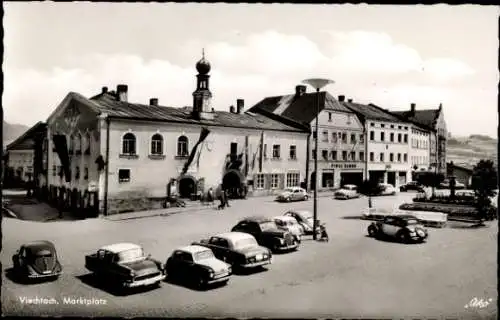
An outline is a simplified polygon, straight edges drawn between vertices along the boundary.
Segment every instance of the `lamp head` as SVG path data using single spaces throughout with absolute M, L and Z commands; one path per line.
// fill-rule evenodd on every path
M 313 87 L 318 90 L 329 84 L 335 83 L 334 82 L 334 81 L 329 79 L 315 78 L 310 78 L 312 79 L 307 79 L 302 81 L 302 83 L 311 85 Z

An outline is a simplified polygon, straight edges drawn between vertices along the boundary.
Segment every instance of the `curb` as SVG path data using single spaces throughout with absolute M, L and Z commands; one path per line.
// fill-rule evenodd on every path
M 206 208 L 192 207 L 194 208 L 177 209 L 179 210 L 165 212 L 148 214 L 129 217 L 115 218 L 112 216 L 118 216 L 121 214 L 119 213 L 115 214 L 111 216 L 103 217 L 105 219 L 109 221 L 118 221 L 133 220 L 146 218 L 161 217 L 167 217 L 171 215 L 180 213 L 189 212 L 208 210 L 210 208 Z M 162 209 L 157 209 L 160 210 Z

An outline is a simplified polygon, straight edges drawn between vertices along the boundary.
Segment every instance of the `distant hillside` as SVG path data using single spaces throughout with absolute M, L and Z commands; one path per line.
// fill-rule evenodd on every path
M 498 140 L 484 135 L 471 135 L 468 137 L 452 137 L 448 139 L 447 154 L 447 162 L 452 161 L 456 164 L 467 164 L 471 166 L 475 165 L 480 159 L 488 159 L 497 163 L 498 147 Z
M 6 146 L 20 136 L 29 129 L 29 127 L 24 125 L 16 124 L 10 124 L 4 121 L 3 122 L 3 143 L 4 147 Z

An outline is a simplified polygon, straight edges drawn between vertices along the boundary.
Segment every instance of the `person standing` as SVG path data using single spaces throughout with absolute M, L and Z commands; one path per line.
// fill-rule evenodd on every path
M 228 201 L 229 197 L 229 193 L 227 189 L 225 189 L 223 193 L 224 193 L 225 206 L 230 207 L 229 200 Z

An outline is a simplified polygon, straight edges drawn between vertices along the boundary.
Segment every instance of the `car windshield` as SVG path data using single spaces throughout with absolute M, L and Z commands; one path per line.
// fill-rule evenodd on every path
M 246 238 L 238 240 L 235 242 L 234 247 L 235 249 L 239 249 L 243 248 L 256 246 L 258 245 L 255 239 L 248 237 L 250 238 Z
M 289 188 L 285 189 L 284 188 L 284 192 L 293 192 L 296 190 Z
M 144 257 L 143 250 L 142 248 L 135 248 L 123 251 L 118 254 L 119 260 L 119 262 L 125 262 L 138 260 Z
M 277 227 L 275 222 L 273 221 L 265 221 L 267 222 L 262 222 L 259 224 L 262 231 L 268 231 L 266 230 L 276 229 Z
M 195 261 L 197 261 L 214 258 L 213 252 L 210 250 L 206 250 L 199 252 L 195 253 Z
M 406 224 L 409 225 L 414 225 L 419 224 L 418 220 L 414 219 L 408 219 L 410 220 L 406 220 Z

